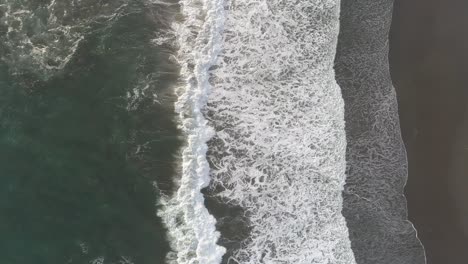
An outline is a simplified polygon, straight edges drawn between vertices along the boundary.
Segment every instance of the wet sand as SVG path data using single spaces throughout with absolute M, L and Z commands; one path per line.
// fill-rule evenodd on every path
M 409 168 L 409 177 L 406 189 L 410 220 L 415 224 L 420 238 L 425 246 L 429 264 L 468 264 L 468 42 L 468 0 L 397 0 L 395 3 L 390 42 L 390 61 L 392 77 L 398 95 L 401 126 L 408 154 Z

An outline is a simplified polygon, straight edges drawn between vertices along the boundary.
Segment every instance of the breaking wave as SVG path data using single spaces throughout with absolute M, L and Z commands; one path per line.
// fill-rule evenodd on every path
M 158 215 L 162 218 L 168 229 L 168 234 L 173 251 L 166 256 L 168 263 L 219 264 L 226 250 L 217 244 L 219 234 L 216 230 L 214 217 L 210 215 L 204 204 L 204 198 L 200 190 L 208 185 L 210 181 L 208 163 L 206 159 L 207 146 L 206 142 L 211 138 L 214 132 L 208 125 L 202 113 L 202 108 L 206 105 L 207 97 L 210 89 L 208 69 L 215 63 L 221 44 L 221 33 L 223 25 L 224 9 L 221 0 L 190 1 L 180 1 L 183 20 L 175 25 L 175 30 L 179 48 L 177 59 L 180 65 L 182 83 L 177 92 L 179 97 L 176 108 L 180 118 L 180 126 L 185 134 L 187 141 L 182 153 L 182 166 L 178 192 L 172 197 L 163 197 Z

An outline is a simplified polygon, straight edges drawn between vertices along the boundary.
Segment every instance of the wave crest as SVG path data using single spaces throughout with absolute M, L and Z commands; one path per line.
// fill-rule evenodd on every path
M 172 197 L 162 197 L 161 202 L 162 208 L 158 213 L 166 225 L 173 252 L 167 255 L 168 263 L 219 264 L 226 250 L 217 244 L 219 234 L 215 227 L 216 221 L 204 206 L 204 198 L 200 190 L 210 184 L 209 167 L 206 157 L 207 147 L 206 142 L 213 136 L 214 132 L 208 125 L 202 113 L 211 87 L 209 81 L 208 69 L 214 64 L 220 48 L 224 9 L 220 0 L 208 0 L 204 1 L 180 1 L 181 7 L 184 20 L 175 26 L 179 50 L 177 59 L 181 67 L 181 77 L 184 81 L 177 91 L 179 97 L 176 108 L 180 118 L 180 126 L 186 136 L 187 141 L 182 153 L 182 168 L 178 192 Z

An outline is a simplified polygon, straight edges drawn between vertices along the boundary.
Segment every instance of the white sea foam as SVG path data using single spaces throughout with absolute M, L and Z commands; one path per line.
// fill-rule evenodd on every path
M 213 188 L 220 199 L 243 207 L 251 228 L 250 235 L 229 259 L 229 263 L 289 263 L 308 264 L 312 263 L 331 264 L 355 263 L 344 218 L 341 214 L 342 204 L 342 191 L 345 179 L 345 156 L 346 142 L 344 128 L 344 108 L 340 89 L 335 81 L 333 64 L 339 27 L 339 0 L 306 1 L 284 0 L 233 0 L 226 3 L 226 17 L 223 48 L 219 63 L 212 73 L 213 88 L 205 112 L 210 125 L 215 128 L 216 135 L 209 144 L 212 167 Z
M 181 67 L 181 75 L 184 80 L 182 87 L 178 91 L 179 98 L 176 107 L 180 117 L 181 127 L 186 136 L 187 141 L 182 153 L 182 168 L 178 192 L 172 197 L 168 198 L 162 197 L 161 202 L 162 208 L 158 213 L 167 226 L 173 252 L 168 255 L 167 259 L 168 263 L 219 264 L 226 249 L 216 244 L 220 235 L 215 228 L 215 220 L 204 206 L 204 198 L 200 190 L 209 184 L 209 168 L 206 158 L 207 147 L 206 142 L 213 136 L 213 129 L 209 127 L 201 111 L 205 105 L 210 88 L 208 70 L 214 63 L 220 48 L 224 14 L 224 9 L 221 0 L 210 0 L 198 1 L 184 0 L 180 2 L 184 20 L 175 26 L 179 50 L 177 58 Z

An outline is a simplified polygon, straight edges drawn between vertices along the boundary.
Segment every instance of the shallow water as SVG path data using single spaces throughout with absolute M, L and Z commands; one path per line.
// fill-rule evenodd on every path
M 221 241 L 229 250 L 225 258 L 226 263 L 355 263 L 344 219 L 341 214 L 342 202 L 341 191 L 344 183 L 345 161 L 344 107 L 341 92 L 335 81 L 333 65 L 339 26 L 339 1 L 275 1 L 258 0 L 254 1 L 228 1 L 224 29 L 223 49 L 216 68 L 211 72 L 213 85 L 205 112 L 210 125 L 214 127 L 216 134 L 208 144 L 210 148 L 208 158 L 212 166 L 212 184 L 207 191 L 210 195 L 209 208 L 218 218 L 218 228 L 224 232 Z M 229 204 L 231 210 L 219 210 L 221 202 Z M 241 225 L 237 232 L 230 223 Z
M 383 0 L 362 0 L 356 1 L 342 0 L 340 32 L 335 66 L 337 81 L 342 90 L 345 104 L 346 137 L 347 141 L 346 159 L 347 163 L 346 183 L 343 194 L 343 212 L 350 234 L 351 245 L 358 264 L 425 264 L 424 250 L 416 235 L 416 231 L 407 219 L 406 201 L 403 192 L 407 177 L 407 164 L 405 148 L 401 137 L 396 95 L 390 76 L 388 58 L 388 41 L 392 12 L 393 1 Z

